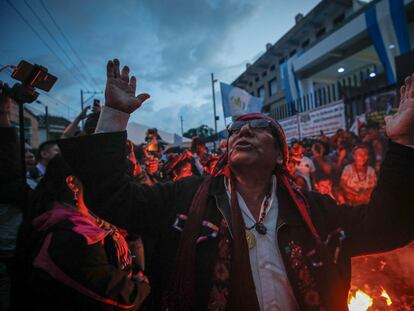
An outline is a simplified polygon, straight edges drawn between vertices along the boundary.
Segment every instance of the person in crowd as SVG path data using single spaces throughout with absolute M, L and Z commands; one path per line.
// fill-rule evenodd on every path
M 27 309 L 43 310 L 137 310 L 149 292 L 149 283 L 141 271 L 133 271 L 132 266 L 132 257 L 122 231 L 116 227 L 90 213 L 85 203 L 83 186 L 80 180 L 73 175 L 71 169 L 59 154 L 50 161 L 45 174 L 35 191 L 33 195 L 30 218 L 31 222 L 29 238 L 25 248 L 26 262 L 29 263 L 26 288 L 27 296 L 22 303 L 27 303 Z
M 339 184 L 341 175 L 344 167 L 348 164 L 352 162 L 352 156 L 350 152 L 348 152 L 349 147 L 347 142 L 341 131 L 335 135 L 332 139 L 333 149 L 329 156 L 330 162 L 332 166 L 332 171 L 331 175 L 335 186 Z
M 148 175 L 142 167 L 138 161 L 135 154 L 135 146 L 131 140 L 127 140 L 127 153 L 128 165 L 129 163 L 130 167 L 128 170 L 128 174 L 137 182 L 141 184 L 153 185 L 155 183 L 154 182 Z
M 34 189 L 37 185 L 43 176 L 46 170 L 48 164 L 51 159 L 56 155 L 60 153 L 60 150 L 58 146 L 55 141 L 46 141 L 39 145 L 37 156 L 38 160 L 36 166 L 28 172 L 28 177 L 29 181 L 28 184 Z
M 0 90 L 0 310 L 10 310 L 11 301 L 10 295 L 13 272 L 13 265 L 16 251 L 18 231 L 22 221 L 25 208 L 27 185 L 22 179 L 20 167 L 19 149 L 17 143 L 17 132 L 12 126 L 10 115 L 13 102 L 12 98 L 6 95 Z M 33 154 L 27 150 L 25 157 L 27 163 L 30 158 L 30 164 L 34 166 Z
M 219 147 L 222 154 L 226 153 L 227 149 L 227 141 L 226 139 L 222 139 L 220 142 Z
M 159 161 L 162 157 L 162 153 L 163 149 L 161 142 L 162 139 L 158 132 L 157 128 L 151 128 L 146 131 L 145 142 L 146 140 L 146 145 L 144 149 L 144 150 L 147 154 L 146 157 L 149 158 L 152 156 L 153 159 L 157 158 Z
M 288 149 L 282 129 L 276 121 L 262 114 L 255 113 L 240 116 L 230 125 L 227 151 L 212 176 L 186 178 L 174 183 L 158 184 L 153 187 L 132 183 L 124 174 L 125 160 L 126 125 L 130 114 L 140 107 L 150 95 L 142 94 L 135 96 L 136 80 L 125 65 L 121 71 L 119 60 L 108 61 L 105 101 L 96 135 L 59 141 L 63 154 L 90 193 L 88 206 L 100 216 L 128 230 L 146 235 L 154 234 L 158 241 L 151 277 L 154 309 L 183 310 L 263 310 L 271 308 L 283 310 L 347 310 L 347 299 L 351 274 L 350 261 L 352 256 L 389 250 L 403 246 L 412 241 L 414 230 L 414 195 L 411 190 L 414 179 L 414 129 L 414 74 L 401 89 L 402 101 L 396 114 L 386 119 L 386 129 L 391 141 L 381 169 L 380 179 L 369 205 L 355 207 L 339 206 L 329 197 L 313 192 L 300 191 L 292 183 L 286 169 Z M 76 152 L 78 156 L 74 160 L 70 155 Z M 329 243 L 324 243 L 329 235 Z
M 305 150 L 301 142 L 296 142 L 292 144 L 291 153 L 292 157 L 291 158 L 295 165 L 295 174 L 303 177 L 306 181 L 308 189 L 312 189 L 312 182 L 313 176 L 316 170 L 313 161 L 308 157 L 303 154 Z
M 25 154 L 26 174 L 26 182 L 29 186 L 29 187 L 33 189 L 35 188 L 37 184 L 37 180 L 33 180 L 30 175 L 30 172 L 34 171 L 36 168 L 36 160 L 35 156 L 33 152 L 33 149 L 31 145 L 27 143 L 25 143 Z
M 169 175 L 172 181 L 177 181 L 184 178 L 188 177 L 193 176 L 195 167 L 191 152 L 186 151 L 180 154 L 173 153 L 169 155 L 167 159 L 167 163 L 165 167 L 167 172 Z
M 324 195 L 327 195 L 336 201 L 337 204 L 344 204 L 345 200 L 343 196 L 339 190 L 334 188 L 333 186 L 333 182 L 329 175 L 328 175 L 321 171 L 318 171 L 315 175 L 315 190 L 320 193 Z
M 207 145 L 206 147 L 205 143 L 202 138 L 196 136 L 192 138 L 191 148 L 190 149 L 192 153 L 195 165 L 198 170 L 199 175 L 203 175 L 205 172 L 205 168 L 209 159 L 209 155 Z
M 79 123 L 83 120 L 87 118 L 87 114 L 89 109 L 90 109 L 90 106 L 85 106 L 82 110 L 70 124 L 66 127 L 61 136 L 61 138 L 69 138 L 80 134 Z
M 327 156 L 325 148 L 323 144 L 319 142 L 317 142 L 312 145 L 312 153 L 313 155 L 312 160 L 314 164 L 315 168 L 315 172 L 318 171 L 322 171 L 324 174 L 329 175 L 332 173 L 332 166 L 330 162 L 330 158 Z
M 362 144 L 361 145 L 355 146 L 352 152 L 354 160 L 354 163 L 346 165 L 342 173 L 340 185 L 347 203 L 352 206 L 355 206 L 369 203 L 372 192 L 376 186 L 377 180 L 374 168 L 368 165 L 368 148 Z
M 368 146 L 368 150 L 370 151 L 372 160 L 371 163 L 377 173 L 378 173 L 380 169 L 381 163 L 385 154 L 385 145 L 384 140 L 379 133 L 379 127 L 378 123 L 374 122 L 369 122 L 366 125 L 366 132 L 361 135 L 362 142 Z

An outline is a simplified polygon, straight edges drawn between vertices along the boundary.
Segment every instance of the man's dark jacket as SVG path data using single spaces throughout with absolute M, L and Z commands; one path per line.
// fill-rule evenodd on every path
M 350 285 L 352 256 L 387 251 L 406 245 L 412 240 L 414 227 L 414 149 L 390 142 L 389 150 L 382 165 L 378 183 L 369 205 L 357 207 L 339 206 L 330 198 L 314 192 L 305 193 L 310 206 L 310 217 L 325 244 L 319 247 L 302 218 L 282 188 L 278 187 L 279 214 L 277 230 L 278 244 L 295 297 L 301 310 L 316 310 L 309 305 L 308 293 L 303 291 L 303 283 L 295 272 L 290 255 L 292 243 L 300 247 L 317 287 L 320 303 L 324 310 L 347 310 L 347 296 Z M 65 157 L 82 181 L 84 185 L 88 207 L 100 216 L 118 226 L 142 235 L 145 246 L 146 240 L 151 241 L 150 260 L 147 265 L 152 284 L 152 310 L 162 310 L 162 295 L 169 289 L 171 274 L 175 267 L 175 261 L 181 232 L 194 195 L 203 179 L 199 177 L 192 177 L 173 183 L 160 184 L 150 187 L 131 182 L 126 173 L 125 160 L 126 132 L 100 134 L 61 141 L 59 145 Z M 206 310 L 212 282 L 213 266 L 218 246 L 218 239 L 206 225 L 200 229 L 200 236 L 208 237 L 198 244 L 196 259 L 196 279 L 197 305 L 194 310 Z M 218 226 L 224 217 L 231 228 L 230 208 L 222 177 L 216 177 L 209 191 L 207 212 L 203 219 Z M 341 238 L 341 229 L 346 239 Z M 334 259 L 338 250 L 336 264 Z

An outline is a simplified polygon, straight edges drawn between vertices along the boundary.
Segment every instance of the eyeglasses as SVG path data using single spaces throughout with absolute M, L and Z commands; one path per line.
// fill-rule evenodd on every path
M 247 124 L 249 124 L 250 128 L 253 129 L 259 129 L 270 128 L 272 124 L 271 123 L 270 121 L 263 119 L 252 119 L 254 120 L 242 121 L 236 121 L 230 124 L 227 128 L 229 135 L 230 136 L 234 134 L 236 134 Z

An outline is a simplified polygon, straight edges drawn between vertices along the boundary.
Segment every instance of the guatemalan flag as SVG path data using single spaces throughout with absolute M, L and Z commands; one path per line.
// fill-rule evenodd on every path
M 224 114 L 224 117 L 228 117 L 237 116 L 248 113 L 257 112 L 261 112 L 263 104 L 263 98 L 253 96 L 244 90 L 224 83 L 220 83 L 220 86 L 222 98 L 222 102 Z
M 408 26 L 406 18 L 404 0 L 383 0 L 369 5 L 365 11 L 365 18 L 368 31 L 374 46 L 383 66 L 384 66 L 387 78 L 389 84 L 395 84 L 396 82 L 395 57 L 410 51 L 410 43 Z

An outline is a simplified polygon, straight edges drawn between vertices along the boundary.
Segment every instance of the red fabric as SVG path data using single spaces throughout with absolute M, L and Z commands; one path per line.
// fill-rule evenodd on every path
M 55 202 L 51 210 L 48 211 L 35 218 L 32 223 L 33 227 L 38 231 L 44 231 L 61 221 L 65 219 L 69 219 L 74 225 L 73 230 L 74 231 L 84 237 L 88 245 L 94 244 L 103 240 L 110 232 L 102 229 L 96 225 L 96 224 L 93 220 L 88 218 L 81 214 L 73 207 L 69 207 L 57 202 Z

